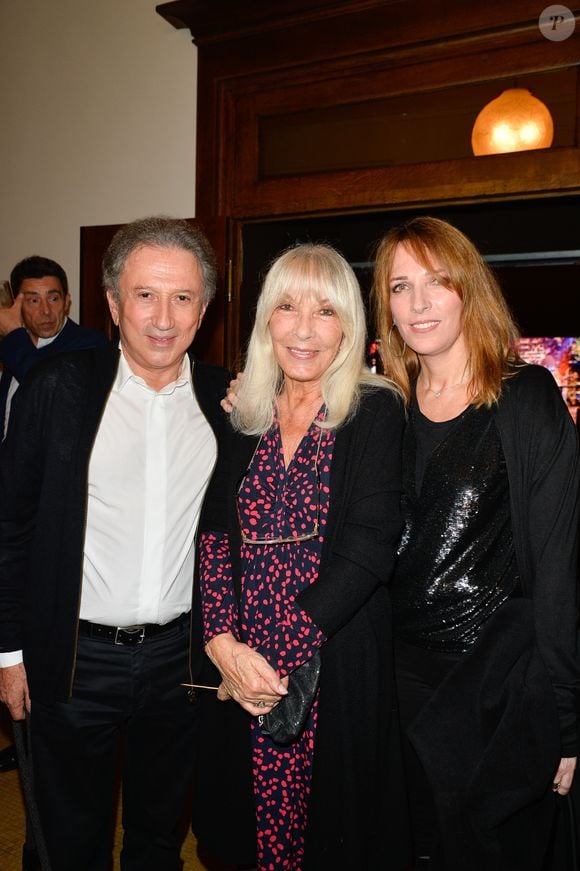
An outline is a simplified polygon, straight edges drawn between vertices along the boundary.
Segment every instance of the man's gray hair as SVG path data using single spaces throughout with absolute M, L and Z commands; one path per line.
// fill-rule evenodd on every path
M 117 231 L 103 257 L 102 264 L 102 281 L 105 292 L 110 290 L 115 301 L 119 304 L 120 298 L 119 281 L 128 258 L 135 250 L 148 246 L 163 248 L 176 248 L 190 252 L 197 259 L 202 273 L 203 283 L 203 304 L 209 304 L 216 292 L 216 261 L 214 252 L 207 238 L 199 227 L 191 225 L 187 221 L 163 216 L 153 216 L 136 220 L 123 226 Z

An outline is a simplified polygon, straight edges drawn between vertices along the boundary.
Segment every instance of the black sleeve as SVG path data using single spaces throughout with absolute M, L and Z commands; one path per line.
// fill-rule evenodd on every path
M 580 697 L 580 668 L 577 643 L 578 633 L 577 619 L 578 591 L 577 563 L 579 478 L 577 437 L 573 423 L 552 376 L 543 367 L 529 366 L 509 384 L 504 404 L 507 408 L 508 436 L 504 444 L 510 482 L 513 527 L 519 566 L 526 593 L 533 597 L 537 645 L 550 676 L 559 712 L 563 755 L 576 756 L 578 748 L 577 708 Z M 515 438 L 509 438 L 510 431 L 515 433 Z
M 333 636 L 366 603 L 378 587 L 387 583 L 393 568 L 396 546 L 402 526 L 400 511 L 401 467 L 401 451 L 404 417 L 402 403 L 390 392 L 378 390 L 366 397 L 355 419 L 337 434 L 331 477 L 330 514 L 336 516 L 336 524 L 324 549 L 318 580 L 298 596 L 297 602 L 327 637 Z
M 45 448 L 42 432 L 43 409 L 49 402 L 48 390 L 43 393 L 40 384 L 36 381 L 19 388 L 21 401 L 13 412 L 8 434 L 0 450 L 0 652 L 22 649 L 23 643 L 21 630 L 24 589 L 36 520 L 36 513 L 42 479 L 42 465 Z

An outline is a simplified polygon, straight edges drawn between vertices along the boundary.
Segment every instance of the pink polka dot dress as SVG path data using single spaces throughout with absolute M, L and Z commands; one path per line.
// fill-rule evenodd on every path
M 217 634 L 230 631 L 240 640 L 257 649 L 283 677 L 309 659 L 326 637 L 295 603 L 296 596 L 317 579 L 329 500 L 329 485 L 334 433 L 312 424 L 287 468 L 285 468 L 279 427 L 276 421 L 261 439 L 239 489 L 238 504 L 242 536 L 242 591 L 239 606 L 233 591 L 228 536 L 207 533 L 202 536 L 200 562 L 206 643 Z M 258 866 L 261 871 L 277 869 L 301 871 L 315 743 L 318 704 L 316 699 L 302 733 L 291 745 L 279 746 L 262 732 L 257 719 L 252 719 L 251 725 L 254 789 L 257 829 Z

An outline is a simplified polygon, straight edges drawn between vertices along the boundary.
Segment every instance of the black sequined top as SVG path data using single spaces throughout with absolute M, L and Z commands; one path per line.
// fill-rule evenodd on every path
M 393 583 L 392 594 L 396 636 L 407 643 L 428 649 L 454 653 L 465 652 L 475 640 L 483 624 L 511 594 L 518 594 L 519 586 L 512 534 L 507 471 L 500 440 L 492 414 L 488 409 L 470 407 L 454 420 L 438 423 L 427 420 L 415 405 L 411 410 L 404 444 L 403 497 L 404 528 Z

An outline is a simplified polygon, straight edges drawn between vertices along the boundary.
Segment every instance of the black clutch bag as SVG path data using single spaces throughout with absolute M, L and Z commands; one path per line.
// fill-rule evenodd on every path
M 289 676 L 288 693 L 269 713 L 258 718 L 262 731 L 278 744 L 289 744 L 298 738 L 304 727 L 315 697 L 319 683 L 321 660 L 317 650 L 312 658 L 299 667 Z

